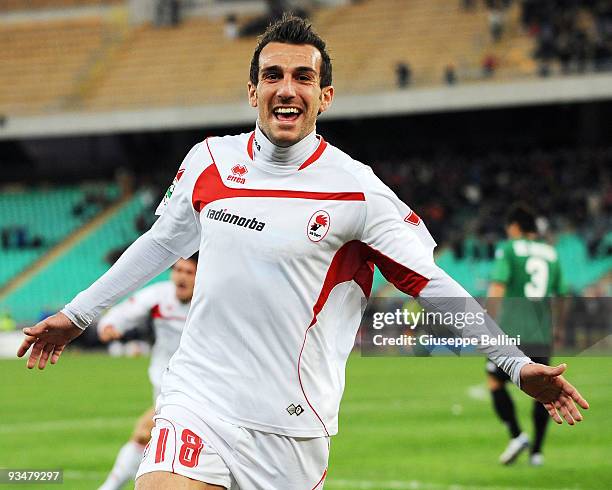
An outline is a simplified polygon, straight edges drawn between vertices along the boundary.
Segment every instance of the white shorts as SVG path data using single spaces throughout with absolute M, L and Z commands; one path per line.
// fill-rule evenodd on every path
M 154 471 L 164 471 L 179 474 L 198 481 L 219 485 L 232 490 L 253 490 L 257 489 L 276 490 L 319 490 L 323 488 L 329 453 L 329 437 L 305 438 L 284 436 L 250 429 L 225 422 L 214 416 L 206 415 L 206 421 L 186 408 L 175 405 L 166 405 L 154 416 L 155 424 L 150 442 L 146 449 L 137 476 Z

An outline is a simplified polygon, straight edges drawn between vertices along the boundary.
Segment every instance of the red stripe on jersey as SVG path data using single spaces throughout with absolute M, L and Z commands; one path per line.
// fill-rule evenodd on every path
M 370 249 L 366 244 L 355 240 L 345 244 L 337 250 L 331 262 L 318 299 L 313 308 L 313 317 L 312 324 L 316 323 L 316 318 L 325 304 L 333 288 L 337 285 L 341 283 L 353 280 L 360 286 L 365 296 L 369 297 L 371 290 L 373 279 L 373 264 L 367 259 Z
M 252 161 L 254 157 L 253 147 L 253 143 L 255 135 L 255 132 L 252 132 L 248 140 L 247 147 L 247 151 L 249 156 Z
M 194 208 L 199 212 L 208 204 L 217 200 L 228 198 L 246 197 L 302 199 L 321 200 L 358 201 L 365 201 L 365 195 L 361 192 L 315 192 L 288 190 L 260 189 L 231 188 L 226 186 L 223 182 L 217 168 L 215 160 L 209 145 L 208 140 L 206 140 L 207 146 L 213 163 L 207 167 L 198 178 L 194 186 L 192 197 L 192 203 Z
M 322 476 L 320 480 L 315 485 L 312 489 L 312 490 L 316 490 L 321 484 L 322 486 L 322 484 L 325 479 L 327 472 L 327 467 L 324 471 Z
M 331 292 L 336 285 L 353 280 L 361 287 L 365 296 L 369 297 L 373 280 L 373 266 L 367 259 L 368 247 L 360 241 L 352 241 L 345 244 L 337 250 L 330 264 L 318 299 L 313 308 L 313 318 L 305 333 L 303 343 L 298 358 L 297 368 L 300 387 L 307 403 L 319 420 L 328 436 L 330 436 L 325 424 L 308 398 L 302 382 L 300 369 L 302 356 L 305 346 L 308 332 L 315 325 L 318 315 L 323 308 Z
M 185 321 L 187 317 L 179 316 L 166 316 L 161 312 L 160 305 L 158 304 L 151 309 L 151 318 L 153 319 L 157 319 L 157 318 L 161 319 L 172 320 Z
M 322 138 L 324 137 L 319 137 L 320 141 L 319 145 L 315 151 L 297 170 L 302 170 L 310 165 L 320 158 L 320 157 L 325 150 L 327 146 L 327 142 Z
M 385 278 L 401 291 L 416 298 L 429 281 L 429 279 L 415 271 L 397 262 L 375 249 L 368 247 L 370 253 L 369 257 L 380 270 Z
M 151 318 L 163 318 L 163 316 L 161 313 L 161 312 L 159 304 L 155 304 L 151 310 Z
M 327 143 L 321 135 L 316 135 L 319 140 L 319 144 L 314 152 L 297 170 L 301 170 L 318 160 L 327 147 Z M 247 153 L 252 161 L 254 157 L 253 143 L 254 143 L 255 132 L 252 132 L 248 140 L 247 145 Z

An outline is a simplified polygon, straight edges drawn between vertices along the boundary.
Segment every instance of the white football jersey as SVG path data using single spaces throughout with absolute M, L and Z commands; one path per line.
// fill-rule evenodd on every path
M 277 165 L 259 156 L 261 133 L 258 128 L 253 134 L 210 138 L 194 147 L 186 157 L 167 196 L 158 209 L 160 217 L 151 230 L 156 241 L 179 256 L 188 257 L 199 249 L 200 259 L 192 305 L 179 348 L 164 376 L 158 407 L 176 403 L 201 414 L 212 412 L 225 421 L 258 430 L 298 437 L 328 436 L 337 432 L 339 406 L 345 383 L 345 367 L 371 289 L 374 263 L 400 290 L 415 297 L 427 283 L 436 267 L 433 258 L 434 242 L 420 218 L 366 167 L 319 137 L 315 152 L 296 165 Z
M 109 310 L 100 320 L 98 327 L 99 332 L 108 325 L 113 325 L 118 331 L 123 332 L 144 325 L 147 321 L 151 320 L 155 336 L 155 342 L 152 348 L 151 357 L 148 373 L 151 382 L 157 392 L 161 384 L 161 379 L 170 359 L 179 346 L 181 336 L 188 314 L 190 303 L 182 303 L 176 296 L 176 287 L 170 280 L 156 283 L 139 291 L 123 302 Z

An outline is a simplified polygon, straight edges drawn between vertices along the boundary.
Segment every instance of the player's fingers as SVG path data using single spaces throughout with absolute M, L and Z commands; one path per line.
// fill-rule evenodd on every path
M 47 331 L 47 326 L 45 322 L 43 321 L 32 327 L 25 328 L 22 330 L 24 334 L 36 337 L 40 337 L 39 336 Z
M 560 396 L 561 401 L 568 410 L 575 421 L 579 422 L 583 420 L 583 416 L 576 406 L 572 398 L 565 395 Z
M 56 345 L 53 353 L 51 357 L 51 364 L 56 364 L 58 361 L 65 347 L 65 345 L 61 345 L 61 346 Z
M 23 357 L 29 349 L 31 345 L 35 343 L 36 341 L 36 337 L 30 336 L 26 336 L 19 348 L 17 352 L 17 356 L 19 357 Z
M 45 368 L 48 361 L 50 355 L 53 351 L 55 346 L 54 344 L 49 344 L 49 343 L 44 346 L 44 347 L 41 354 L 38 365 L 38 368 L 42 370 L 43 369 Z
M 554 367 L 548 366 L 544 366 L 543 372 L 545 375 L 552 376 L 560 376 L 567 369 L 567 365 L 564 363 Z
M 38 338 L 33 345 L 30 354 L 27 364 L 27 369 L 32 369 L 36 365 L 41 354 L 43 348 L 46 343 Z
M 581 395 L 575 387 L 565 380 L 562 387 L 565 394 L 566 394 L 579 405 L 582 409 L 588 409 L 589 405 L 585 398 Z
M 557 411 L 562 417 L 569 425 L 573 425 L 576 423 L 575 422 L 568 409 L 559 399 L 555 403 L 555 407 Z
M 562 424 L 563 422 L 561 418 L 557 412 L 553 404 L 551 403 L 544 403 L 543 405 L 546 409 L 553 420 L 558 424 Z

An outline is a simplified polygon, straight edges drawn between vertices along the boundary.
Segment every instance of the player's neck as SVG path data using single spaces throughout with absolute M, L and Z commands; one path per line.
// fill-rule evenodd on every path
M 270 170 L 279 169 L 297 169 L 309 158 L 316 149 L 318 142 L 316 135 L 316 131 L 313 131 L 297 143 L 287 147 L 280 147 L 271 142 L 256 124 L 255 135 L 255 140 L 253 146 L 253 153 L 255 162 L 270 168 Z

